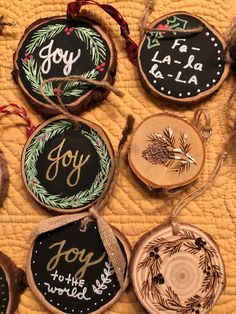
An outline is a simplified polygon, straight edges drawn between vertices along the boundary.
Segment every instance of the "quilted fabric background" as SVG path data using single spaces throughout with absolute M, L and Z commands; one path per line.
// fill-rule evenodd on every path
M 214 186 L 203 195 L 182 210 L 181 221 L 193 224 L 211 234 L 218 243 L 225 262 L 227 274 L 227 286 L 218 303 L 210 313 L 215 314 L 236 314 L 236 235 L 235 231 L 236 221 L 236 159 L 234 150 L 231 154 Z M 35 203 L 26 190 L 23 184 L 20 171 L 20 159 L 23 146 L 26 140 L 25 129 L 20 118 L 13 116 L 0 117 L 1 147 L 8 162 L 10 174 L 10 186 L 8 196 L 0 213 L 0 249 L 11 257 L 17 265 L 24 268 L 27 254 L 30 244 L 28 240 L 31 230 L 43 219 L 51 215 Z M 88 119 L 102 125 L 116 148 L 127 114 L 131 113 L 135 116 L 137 124 L 149 115 L 160 112 L 165 109 L 183 110 L 185 114 L 190 120 L 193 116 L 193 111 L 188 108 L 175 107 L 167 102 L 155 99 L 142 88 L 136 69 L 129 61 L 127 57 L 124 42 L 120 37 L 120 30 L 116 23 L 100 10 L 93 7 L 87 7 L 84 11 L 91 16 L 99 20 L 103 24 L 114 40 L 118 51 L 118 67 L 117 78 L 115 86 L 125 93 L 124 98 L 120 98 L 112 94 L 98 107 L 82 115 Z M 103 213 L 104 217 L 122 231 L 133 245 L 143 233 L 164 221 L 170 212 L 171 204 L 154 191 L 150 192 L 132 173 L 127 162 L 126 154 L 123 154 L 120 177 L 113 196 Z M 4 104 L 11 101 L 27 107 L 35 124 L 42 122 L 42 117 L 35 113 L 25 99 L 11 78 L 12 64 L 12 55 L 26 27 L 37 19 L 55 15 L 65 14 L 67 0 L 0 0 L 0 14 L 4 14 L 8 21 L 16 20 L 17 24 L 16 28 L 7 28 L 0 38 L 0 103 Z M 213 169 L 218 153 L 222 150 L 224 142 L 228 139 L 232 125 L 227 121 L 225 116 L 227 99 L 236 81 L 232 73 L 219 92 L 210 99 L 200 105 L 212 112 L 213 135 L 207 145 L 207 161 L 203 172 L 197 183 L 172 201 L 172 206 L 206 180 Z M 155 10 L 149 18 L 149 22 L 160 16 L 176 10 L 185 10 L 203 17 L 224 34 L 236 10 L 236 0 L 167 0 L 156 2 Z M 123 15 L 129 23 L 132 36 L 137 42 L 140 40 L 138 26 L 139 20 L 145 4 L 145 0 L 107 0 L 103 2 L 114 5 Z M 140 306 L 130 287 L 118 302 L 106 313 L 113 314 L 117 313 L 128 314 L 133 313 L 140 314 L 145 312 Z M 28 288 L 23 295 L 16 314 L 36 314 L 48 313 L 31 292 Z

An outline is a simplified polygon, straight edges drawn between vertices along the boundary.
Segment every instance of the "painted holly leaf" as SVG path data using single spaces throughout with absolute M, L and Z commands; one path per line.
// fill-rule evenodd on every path
M 160 42 L 159 39 L 163 38 L 163 37 L 162 33 L 161 33 L 154 31 L 150 31 L 149 33 L 148 40 L 148 44 L 147 48 L 150 49 L 151 49 L 157 46 L 160 46 Z
M 176 16 L 172 16 L 174 17 L 167 19 L 167 25 L 169 26 L 169 30 L 173 30 L 172 31 L 177 29 L 181 29 L 185 30 L 187 25 L 188 21 L 181 19 Z

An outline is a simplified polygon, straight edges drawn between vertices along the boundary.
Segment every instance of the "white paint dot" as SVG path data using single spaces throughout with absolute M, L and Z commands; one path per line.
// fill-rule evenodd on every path
M 208 32 L 206 32 L 206 36 L 209 36 L 211 34 Z
M 91 309 L 87 308 L 87 312 L 88 311 Z
M 169 96 L 171 93 L 171 91 L 168 91 Z
M 213 37 L 212 36 L 211 41 L 215 41 L 215 38 Z
M 97 305 L 97 303 L 94 303 L 94 305 Z
M 217 75 L 220 75 L 220 72 L 217 72 Z
M 44 294 L 45 295 L 47 295 L 46 291 Z
M 155 84 L 158 82 L 155 80 L 152 82 Z
M 214 43 L 214 46 L 217 47 L 219 45 L 216 43 Z
M 42 242 L 38 243 L 41 245 L 42 245 Z
M 206 87 L 209 87 L 211 85 L 207 84 L 206 83 Z
M 161 90 L 164 91 L 164 87 L 161 87 Z
M 35 263 L 35 261 L 32 262 Z
M 36 253 L 38 253 L 37 249 L 35 252 Z
M 218 50 L 217 53 L 220 54 L 221 52 L 221 50 Z
M 216 59 L 219 61 L 222 59 L 219 57 Z
M 112 294 L 108 293 L 109 296 Z
M 51 304 L 53 301 L 54 300 L 50 300 Z
M 57 303 L 57 307 L 58 306 L 61 304 Z
M 38 283 L 38 286 L 40 286 L 40 283 Z
M 202 91 L 200 90 L 199 88 L 197 91 L 198 93 Z
M 180 93 L 179 96 L 180 98 L 182 95 L 182 93 Z
M 101 302 L 103 302 L 103 299 L 101 299 Z
M 82 309 L 80 312 L 81 313 L 83 313 Z
M 67 310 L 67 307 L 65 307 L 65 310 Z
M 189 92 L 186 94 L 189 96 L 192 94 Z
M 219 64 L 218 67 L 222 67 L 222 64 Z
M 217 81 L 214 79 L 211 81 L 214 83 Z
M 114 283 L 113 286 L 114 287 L 115 287 Z

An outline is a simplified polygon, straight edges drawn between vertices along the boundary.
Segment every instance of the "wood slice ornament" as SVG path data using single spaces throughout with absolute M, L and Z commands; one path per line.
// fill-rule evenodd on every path
M 7 194 L 9 185 L 9 175 L 6 161 L 3 155 L 3 153 L 1 149 L 0 152 L 0 206 L 2 206 L 4 200 Z
M 226 281 L 226 275 L 223 261 L 217 245 L 210 235 L 195 227 L 185 224 L 180 224 L 180 229 L 177 235 L 173 235 L 171 223 L 157 227 L 145 234 L 138 242 L 135 246 L 132 256 L 130 267 L 130 274 L 133 287 L 137 297 L 148 313 L 166 313 L 176 313 L 185 314 L 189 313 L 200 314 L 207 314 L 217 301 L 225 287 Z
M 186 185 L 194 181 L 200 174 L 204 166 L 206 153 L 205 148 L 204 139 L 199 129 L 182 116 L 173 113 L 165 112 L 148 117 L 138 126 L 133 135 L 128 153 L 129 163 L 134 172 L 145 184 L 151 188 L 155 188 L 172 189 Z
M 44 80 L 55 77 L 65 77 L 75 75 L 81 75 L 85 78 L 108 83 L 113 84 L 116 72 L 117 61 L 116 52 L 113 41 L 98 23 L 86 17 L 81 17 L 71 24 L 65 16 L 50 17 L 52 18 L 41 19 L 35 22 L 27 28 L 22 38 L 14 55 L 14 64 L 13 77 L 29 102 L 42 113 L 50 115 L 54 115 L 59 113 L 56 108 L 52 108 L 40 93 L 40 85 Z M 107 90 L 82 82 L 67 82 L 63 83 L 59 91 L 57 82 L 48 82 L 45 88 L 46 95 L 55 102 L 57 102 L 56 93 L 60 92 L 63 102 L 71 113 L 78 113 L 87 108 L 92 101 L 96 101 L 104 99 L 109 94 Z
M 138 48 L 138 53 L 137 60 L 140 77 L 145 88 L 155 96 L 160 96 L 166 99 L 182 103 L 198 101 L 210 95 L 219 89 L 229 73 L 230 64 L 225 61 L 225 57 L 229 55 L 226 51 L 226 43 L 224 39 L 216 29 L 201 18 L 185 12 L 175 12 L 164 16 L 156 20 L 149 26 L 142 39 Z
M 50 119 L 39 126 L 32 134 L 27 141 L 22 154 L 22 174 L 25 185 L 30 193 L 36 201 L 46 208 L 58 212 L 71 213 L 84 210 L 92 205 L 100 198 L 106 189 L 111 170 L 114 154 L 112 146 L 105 132 L 96 124 L 80 118 L 76 118 L 80 126 L 76 127 L 73 121 L 62 115 L 60 115 Z
M 82 314 L 87 313 L 102 313 L 109 307 L 117 301 L 128 284 L 128 265 L 131 253 L 129 244 L 125 237 L 116 229 L 112 227 L 114 233 L 126 262 L 126 266 L 124 276 L 124 284 L 121 289 L 111 262 L 108 256 L 98 231 L 99 227 L 95 220 L 90 220 L 87 224 L 86 230 L 80 228 L 82 220 L 88 214 L 77 214 L 78 220 L 45 233 L 40 234 L 33 243 L 29 253 L 27 268 L 27 277 L 29 285 L 34 293 L 48 310 L 53 313 L 78 313 Z
M 17 268 L 13 261 L 6 255 L 2 252 L 0 252 L 0 296 L 1 294 L 0 303 L 0 314 L 10 314 L 15 313 L 17 307 L 20 300 L 20 296 L 23 292 L 27 286 L 26 281 L 25 274 L 23 270 L 19 268 Z

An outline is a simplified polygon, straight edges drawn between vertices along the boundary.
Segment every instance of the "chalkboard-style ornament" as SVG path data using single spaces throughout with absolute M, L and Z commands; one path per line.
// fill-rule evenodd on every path
M 230 54 L 226 50 L 226 43 L 223 37 L 214 28 L 201 18 L 185 12 L 176 12 L 164 16 L 156 20 L 149 26 L 142 39 L 138 49 L 138 69 L 144 87 L 154 95 L 163 97 L 167 99 L 183 103 L 198 101 L 218 90 L 226 78 L 230 68 L 230 64 L 225 61 L 225 57 Z
M 22 38 L 14 55 L 14 64 L 13 77 L 29 102 L 42 113 L 49 115 L 54 115 L 59 113 L 56 108 L 52 108 L 40 93 L 40 85 L 44 80 L 55 77 L 65 77 L 75 75 L 81 75 L 88 79 L 114 84 L 117 63 L 116 52 L 113 41 L 98 23 L 86 17 L 81 17 L 72 25 L 65 16 L 59 17 L 59 16 L 54 17 L 38 20 L 27 28 Z M 89 104 L 94 101 L 99 101 L 107 97 L 108 92 L 106 89 L 82 82 L 67 82 L 63 83 L 59 91 L 57 82 L 48 82 L 44 90 L 51 100 L 58 103 L 56 95 L 59 92 L 64 103 L 69 111 L 73 113 L 78 113 L 86 109 Z
M 69 314 L 78 313 L 82 314 L 87 313 L 102 313 L 109 307 L 116 302 L 124 291 L 128 284 L 128 265 L 131 253 L 129 244 L 125 237 L 116 229 L 112 227 L 114 233 L 126 262 L 126 267 L 124 275 L 124 285 L 121 289 L 111 262 L 105 249 L 98 230 L 99 228 L 97 222 L 93 219 L 89 221 L 85 230 L 81 226 L 81 221 L 87 214 L 83 213 L 75 215 L 81 217 L 75 221 L 37 236 L 30 249 L 27 266 L 27 277 L 30 288 L 48 310 L 53 313 L 65 313 Z
M 17 268 L 13 261 L 7 256 L 4 253 L 0 252 L 0 296 L 1 294 L 0 303 L 0 313 L 5 314 L 10 314 L 15 313 L 17 307 L 19 303 L 21 293 L 24 291 L 27 285 L 26 280 L 25 274 L 23 270 L 19 268 Z
M 145 184 L 151 188 L 155 188 L 172 189 L 186 185 L 194 181 L 200 174 L 203 168 L 205 161 L 205 149 L 204 138 L 199 129 L 192 123 L 182 116 L 173 113 L 165 112 L 148 117 L 138 126 L 133 135 L 128 153 L 129 163 L 134 172 Z M 201 112 L 201 110 L 194 115 L 196 116 Z
M 58 212 L 64 212 L 69 213 L 81 211 L 86 209 L 96 202 L 101 197 L 106 189 L 112 166 L 114 153 L 112 146 L 106 134 L 98 125 L 83 119 L 74 117 L 79 124 L 77 128 L 73 121 L 62 115 L 59 115 L 48 120 L 39 126 L 29 137 L 23 150 L 22 159 L 22 174 L 24 182 L 29 192 L 37 202 L 48 209 Z
M 4 200 L 7 194 L 9 185 L 9 175 L 6 161 L 3 155 L 3 153 L 1 149 L 0 152 L 0 206 L 2 206 Z
M 226 275 L 223 261 L 217 245 L 210 235 L 195 227 L 185 224 L 180 224 L 180 229 L 177 235 L 173 235 L 171 223 L 157 227 L 145 234 L 138 242 L 134 248 L 130 265 L 130 274 L 133 287 L 137 297 L 148 313 L 174 313 L 187 314 L 185 313 L 207 314 L 217 301 L 225 287 L 226 281 Z

